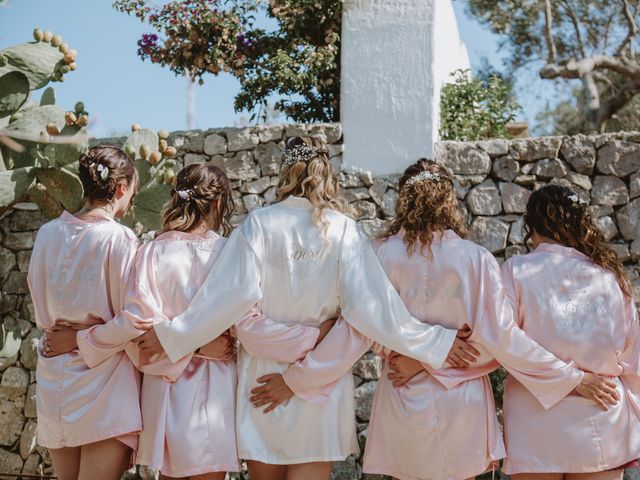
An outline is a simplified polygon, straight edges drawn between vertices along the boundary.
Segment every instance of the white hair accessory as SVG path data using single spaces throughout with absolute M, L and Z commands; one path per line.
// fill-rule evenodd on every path
M 182 199 L 186 201 L 190 200 L 192 197 L 193 192 L 190 188 L 185 190 L 176 190 L 177 195 Z
M 423 171 L 413 176 L 408 179 L 404 186 L 409 186 L 421 181 L 427 180 L 431 180 L 435 182 L 439 182 L 441 178 L 440 174 L 427 171 Z
M 576 206 L 583 206 L 587 204 L 587 202 L 581 198 L 575 193 L 574 193 L 566 197 Z
M 316 147 L 304 144 L 302 145 L 298 145 L 285 149 L 283 157 L 282 167 L 297 163 L 297 162 L 301 161 L 306 163 L 313 159 L 317 156 L 318 151 Z

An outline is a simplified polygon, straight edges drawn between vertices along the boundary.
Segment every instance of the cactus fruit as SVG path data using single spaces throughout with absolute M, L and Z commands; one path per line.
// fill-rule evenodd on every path
M 140 124 L 136 123 L 133 123 L 131 127 L 131 131 L 134 132 L 139 131 L 141 128 Z
M 46 131 L 48 134 L 53 136 L 61 134 L 57 126 L 53 123 L 50 123 L 46 125 Z
M 49 32 L 48 30 L 43 33 L 43 38 L 42 40 L 47 43 L 50 43 L 52 39 L 53 35 L 50 31 Z
M 157 132 L 158 136 L 158 137 L 163 140 L 165 140 L 169 137 L 169 133 L 167 130 L 163 129 Z
M 66 64 L 70 64 L 75 62 L 77 58 L 77 51 L 74 49 L 69 49 L 64 55 L 63 59 Z
M 77 67 L 77 66 L 76 62 L 73 62 L 69 64 L 68 65 L 71 71 L 75 71 Z
M 39 42 L 43 40 L 43 32 L 41 29 L 37 28 L 33 30 L 33 37 L 36 42 Z
M 85 109 L 85 106 L 83 102 L 79 101 L 75 104 L 74 109 L 75 113 L 78 114 L 78 115 L 83 113 Z
M 67 126 L 71 126 L 77 123 L 77 118 L 74 112 L 69 111 L 65 113 L 65 122 Z
M 176 148 L 172 146 L 168 146 L 163 152 L 163 155 L 168 158 L 170 158 L 174 157 L 177 153 L 177 152 Z
M 70 72 L 71 70 L 69 66 L 65 64 L 60 67 L 59 72 L 63 75 L 64 75 Z
M 151 152 L 151 150 L 149 146 L 145 144 L 144 144 L 142 145 L 141 145 L 139 150 L 141 158 L 144 160 L 146 160 L 148 159 Z
M 134 159 L 136 154 L 136 150 L 134 146 L 130 144 L 129 144 L 125 146 L 124 150 L 127 155 L 130 159 Z
M 157 165 L 160 161 L 162 157 L 162 154 L 158 151 L 152 151 L 149 156 L 148 160 L 151 165 Z
M 169 168 L 164 170 L 163 181 L 168 185 L 174 185 L 176 179 L 176 175 L 173 169 Z
M 58 47 L 59 51 L 63 54 L 65 54 L 68 52 L 69 48 L 68 44 L 67 43 L 63 43 Z
M 87 126 L 89 122 L 88 115 L 83 114 L 79 116 L 76 122 L 76 125 L 81 128 L 85 127 Z
M 165 150 L 168 146 L 167 140 L 163 139 L 161 139 L 158 144 L 158 148 L 160 152 L 164 152 Z
M 51 45 L 55 47 L 59 47 L 62 43 L 62 37 L 59 35 L 54 35 L 51 40 Z

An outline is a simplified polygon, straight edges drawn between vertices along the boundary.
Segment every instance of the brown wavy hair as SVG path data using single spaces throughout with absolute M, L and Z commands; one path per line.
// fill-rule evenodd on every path
M 606 246 L 604 236 L 595 225 L 589 212 L 586 202 L 575 201 L 579 198 L 576 193 L 565 187 L 554 185 L 547 185 L 532 193 L 528 201 L 523 225 L 524 241 L 525 245 L 531 239 L 534 233 L 550 238 L 564 245 L 574 248 L 588 256 L 599 266 L 611 271 L 616 275 L 619 286 L 626 296 L 631 296 L 631 290 L 623 266 L 614 251 Z
M 315 137 L 303 136 L 292 138 L 285 148 L 285 156 L 288 150 L 304 145 L 315 147 L 317 155 L 307 162 L 301 160 L 291 164 L 283 165 L 276 191 L 276 200 L 281 201 L 292 195 L 307 198 L 314 207 L 312 217 L 314 223 L 325 235 L 328 224 L 324 216 L 324 210 L 329 209 L 350 215 L 350 209 L 345 201 L 340 196 L 340 189 L 338 179 L 330 164 L 327 146 L 323 141 Z
M 209 163 L 193 163 L 180 170 L 177 175 L 175 187 L 172 191 L 170 200 L 164 204 L 161 215 L 162 219 L 162 227 L 159 233 L 175 230 L 188 233 L 214 213 L 214 230 L 218 231 L 222 228 L 222 234 L 227 237 L 231 232 L 232 228 L 230 220 L 234 210 L 234 206 L 231 194 L 231 186 L 227 176 L 221 169 Z M 219 198 L 220 200 L 219 208 L 212 211 Z M 188 198 L 182 198 L 178 192 L 183 192 Z
M 398 183 L 399 193 L 395 208 L 396 215 L 384 232 L 377 237 L 381 240 L 385 240 L 404 229 L 404 242 L 410 256 L 416 251 L 417 244 L 420 243 L 420 254 L 424 254 L 424 247 L 431 254 L 430 246 L 435 232 L 442 232 L 449 229 L 455 231 L 461 238 L 466 238 L 467 230 L 465 222 L 459 208 L 452 177 L 445 168 L 426 158 L 422 158 L 407 168 Z M 423 172 L 428 172 L 439 176 L 439 180 L 425 179 L 406 183 L 413 177 Z
M 131 182 L 135 182 L 135 188 L 134 197 L 137 193 L 139 178 L 133 163 L 121 148 L 109 145 L 93 146 L 79 158 L 79 177 L 83 186 L 85 200 L 100 203 L 108 202 L 114 198 L 118 185 L 124 183 L 128 186 Z M 103 179 L 101 175 L 101 167 L 108 168 L 108 175 Z

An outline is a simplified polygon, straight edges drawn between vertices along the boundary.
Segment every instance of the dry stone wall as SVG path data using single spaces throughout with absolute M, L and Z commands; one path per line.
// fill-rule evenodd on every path
M 483 245 L 500 259 L 523 253 L 520 217 L 531 191 L 548 183 L 567 185 L 589 203 L 599 226 L 623 262 L 632 281 L 637 300 L 640 291 L 640 132 L 592 136 L 550 137 L 509 141 L 499 140 L 466 143 L 444 142 L 436 147 L 436 160 L 454 172 L 458 198 L 470 225 L 470 237 Z M 36 328 L 32 302 L 27 287 L 26 274 L 36 231 L 45 220 L 34 204 L 26 202 L 18 205 L 0 220 L 0 313 L 2 317 L 2 346 L 0 356 L 0 473 L 51 473 L 48 453 L 36 444 L 35 378 L 36 356 L 35 346 L 41 334 Z M 317 135 L 328 141 L 332 165 L 339 173 L 344 196 L 353 206 L 365 231 L 371 234 L 379 231 L 392 216 L 397 193 L 395 186 L 398 176 L 376 177 L 367 172 L 347 172 L 342 169 L 342 132 L 339 124 L 317 125 L 279 125 L 240 129 L 216 129 L 172 133 L 170 140 L 178 149 L 178 157 L 182 165 L 199 161 L 211 161 L 225 170 L 232 181 L 237 223 L 250 211 L 274 201 L 281 154 L 287 138 L 301 134 Z M 368 354 L 353 368 L 356 390 L 356 412 L 360 444 L 364 446 L 375 387 L 381 371 L 381 361 L 372 354 Z M 362 477 L 360 458 L 351 458 L 336 465 L 333 478 L 353 479 Z M 123 139 L 103 139 L 95 143 L 119 143 Z

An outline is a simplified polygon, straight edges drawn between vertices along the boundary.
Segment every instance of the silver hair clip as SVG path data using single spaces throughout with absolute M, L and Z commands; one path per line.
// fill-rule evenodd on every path
M 190 188 L 185 190 L 175 190 L 175 191 L 180 198 L 186 201 L 190 200 L 192 196 L 193 192 Z
M 578 194 L 573 193 L 567 197 L 574 205 L 575 206 L 583 206 L 587 204 L 588 203 L 577 195 Z
M 409 178 L 405 184 L 405 187 L 409 186 L 421 181 L 426 180 L 431 180 L 435 182 L 439 182 L 441 178 L 440 173 L 434 173 L 427 171 L 423 171 Z
M 283 167 L 296 163 L 300 161 L 304 162 L 308 162 L 316 157 L 318 151 L 316 147 L 307 145 L 297 145 L 297 146 L 286 148 L 284 152 L 282 166 Z

